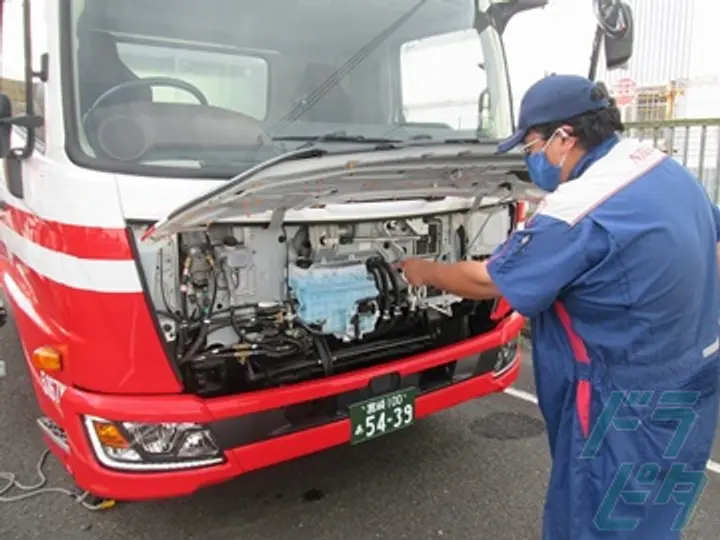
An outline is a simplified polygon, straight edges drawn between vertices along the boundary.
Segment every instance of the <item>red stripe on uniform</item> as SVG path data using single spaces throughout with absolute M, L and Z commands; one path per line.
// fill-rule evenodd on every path
M 592 389 L 588 380 L 579 380 L 577 384 L 576 393 L 576 409 L 584 436 L 588 438 L 590 431 L 590 409 L 592 393 Z
M 132 253 L 127 239 L 126 230 L 122 228 L 105 228 L 70 225 L 43 219 L 12 206 L 8 205 L 5 223 L 20 235 L 42 247 L 79 258 L 97 260 L 132 260 Z
M 574 330 L 569 314 L 563 304 L 559 302 L 555 302 L 556 311 L 560 321 L 567 333 L 571 348 L 576 361 L 586 364 L 591 363 L 584 343 Z
M 554 306 L 559 319 L 565 330 L 575 359 L 578 362 L 586 365 L 590 363 L 590 359 L 585 345 L 581 338 L 574 330 L 571 319 L 564 305 L 559 302 L 555 302 Z M 577 381 L 576 392 L 576 410 L 582 431 L 585 437 L 589 437 L 590 427 L 590 410 L 592 394 L 592 388 L 589 381 L 581 379 Z

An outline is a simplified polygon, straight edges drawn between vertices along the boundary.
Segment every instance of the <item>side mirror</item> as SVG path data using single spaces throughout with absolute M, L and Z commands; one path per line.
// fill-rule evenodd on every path
M 0 159 L 7 157 L 10 151 L 10 140 L 12 128 L 12 124 L 8 120 L 12 118 L 12 103 L 9 96 L 3 93 L 0 93 Z
M 624 66 L 632 58 L 634 39 L 634 17 L 631 7 L 623 0 L 593 0 L 593 6 L 598 25 L 598 30 L 604 34 L 604 45 L 607 69 L 612 70 Z

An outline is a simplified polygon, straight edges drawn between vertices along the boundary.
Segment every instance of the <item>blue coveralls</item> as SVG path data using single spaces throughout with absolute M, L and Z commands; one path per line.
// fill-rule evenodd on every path
M 634 141 L 613 138 L 586 155 L 566 183 L 544 199 L 524 230 L 516 231 L 491 259 L 487 269 L 505 299 L 515 310 L 531 318 L 534 367 L 539 404 L 547 425 L 552 465 L 543 523 L 543 540 L 629 539 L 678 540 L 707 479 L 705 471 L 717 425 L 720 378 L 718 348 L 719 285 L 716 247 L 720 237 L 720 213 L 695 177 L 675 161 Z

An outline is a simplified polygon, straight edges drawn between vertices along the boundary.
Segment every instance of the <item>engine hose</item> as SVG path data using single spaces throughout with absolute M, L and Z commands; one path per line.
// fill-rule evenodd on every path
M 252 348 L 246 350 L 250 356 L 256 356 L 263 355 L 274 358 L 283 358 L 295 354 L 299 354 L 303 352 L 303 348 L 302 344 L 290 338 L 281 336 L 264 342 L 251 342 Z M 198 358 L 202 359 L 212 357 L 217 358 L 236 359 L 238 350 L 237 346 L 211 346 L 202 351 Z M 276 349 L 283 346 L 289 346 L 292 350 L 280 351 Z
M 380 295 L 379 308 L 383 314 L 390 312 L 389 284 L 388 280 L 382 269 L 379 258 L 372 258 L 367 261 L 366 266 L 376 279 L 376 282 L 380 291 Z
M 293 322 L 304 330 L 311 335 L 317 337 L 324 338 L 325 334 L 318 330 L 312 328 L 297 317 Z
M 292 346 L 298 348 L 299 350 L 302 349 L 302 344 L 298 342 L 298 341 L 287 336 L 280 335 L 269 339 L 266 341 L 260 343 L 261 347 L 269 343 L 275 343 L 279 346 Z
M 382 319 L 373 333 L 373 337 L 379 337 L 388 333 L 395 325 L 390 304 L 391 304 L 389 286 L 389 280 L 381 265 L 381 260 L 379 257 L 370 259 L 367 262 L 368 268 L 374 276 L 380 292 L 379 299 L 379 309 L 383 315 L 387 315 L 392 319 L 388 321 Z
M 231 311 L 230 318 L 230 324 L 233 329 L 239 338 L 243 338 L 243 330 L 238 323 L 238 322 L 234 314 L 234 311 Z
M 187 329 L 188 323 L 184 320 L 180 322 L 178 332 L 177 353 L 178 357 L 184 349 L 187 337 Z
M 260 343 L 255 350 L 271 357 L 278 357 L 280 358 L 293 355 L 294 354 L 298 354 L 302 352 L 302 346 L 293 341 L 289 340 L 286 342 L 274 346 L 264 343 Z M 284 345 L 290 347 L 290 350 L 284 351 L 279 351 L 277 350 Z
M 184 364 L 191 360 L 196 353 L 197 353 L 208 334 L 210 324 L 210 320 L 205 320 L 201 328 L 198 336 L 190 348 L 182 357 L 179 364 Z
M 379 271 L 385 285 L 385 291 L 387 310 L 391 317 L 391 321 L 379 329 L 375 334 L 376 337 L 387 334 L 396 326 L 399 320 L 398 316 L 401 312 L 402 304 L 402 293 L 397 275 L 393 271 L 392 267 L 385 259 L 378 257 L 374 261 Z M 395 309 L 391 309 L 393 305 Z
M 381 275 L 377 268 L 369 264 L 367 265 L 369 273 L 373 276 L 377 288 L 379 292 L 378 301 L 378 307 L 381 313 L 384 313 L 386 309 L 386 300 L 385 296 L 383 292 L 383 288 Z
M 262 356 L 273 359 L 284 359 L 288 357 L 293 355 L 293 351 L 281 352 L 273 351 L 268 349 L 260 348 L 255 350 L 251 356 L 257 357 L 258 356 Z M 296 353 L 300 351 L 295 351 Z
M 382 258 L 379 262 L 380 266 L 384 271 L 392 283 L 396 309 L 400 309 L 402 305 L 401 298 L 401 292 L 398 278 L 389 263 Z
M 210 305 L 207 314 L 207 318 L 210 318 L 214 310 L 218 292 L 218 279 L 217 272 L 215 268 L 213 262 L 212 270 L 213 282 L 212 289 L 213 287 Z
M 326 340 L 324 338 L 313 336 L 312 338 L 314 346 L 322 364 L 325 375 L 328 376 L 332 374 L 333 369 L 331 352 L 328 345 Z

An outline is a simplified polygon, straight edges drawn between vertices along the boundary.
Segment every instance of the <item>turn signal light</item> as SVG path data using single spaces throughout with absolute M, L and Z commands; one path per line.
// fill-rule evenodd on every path
M 129 448 L 130 444 L 120 431 L 114 424 L 95 420 L 93 423 L 94 430 L 100 442 L 106 447 L 121 449 Z
M 63 367 L 62 358 L 62 354 L 54 348 L 47 346 L 43 346 L 36 349 L 32 354 L 32 362 L 37 368 L 47 372 L 55 372 L 62 371 Z

